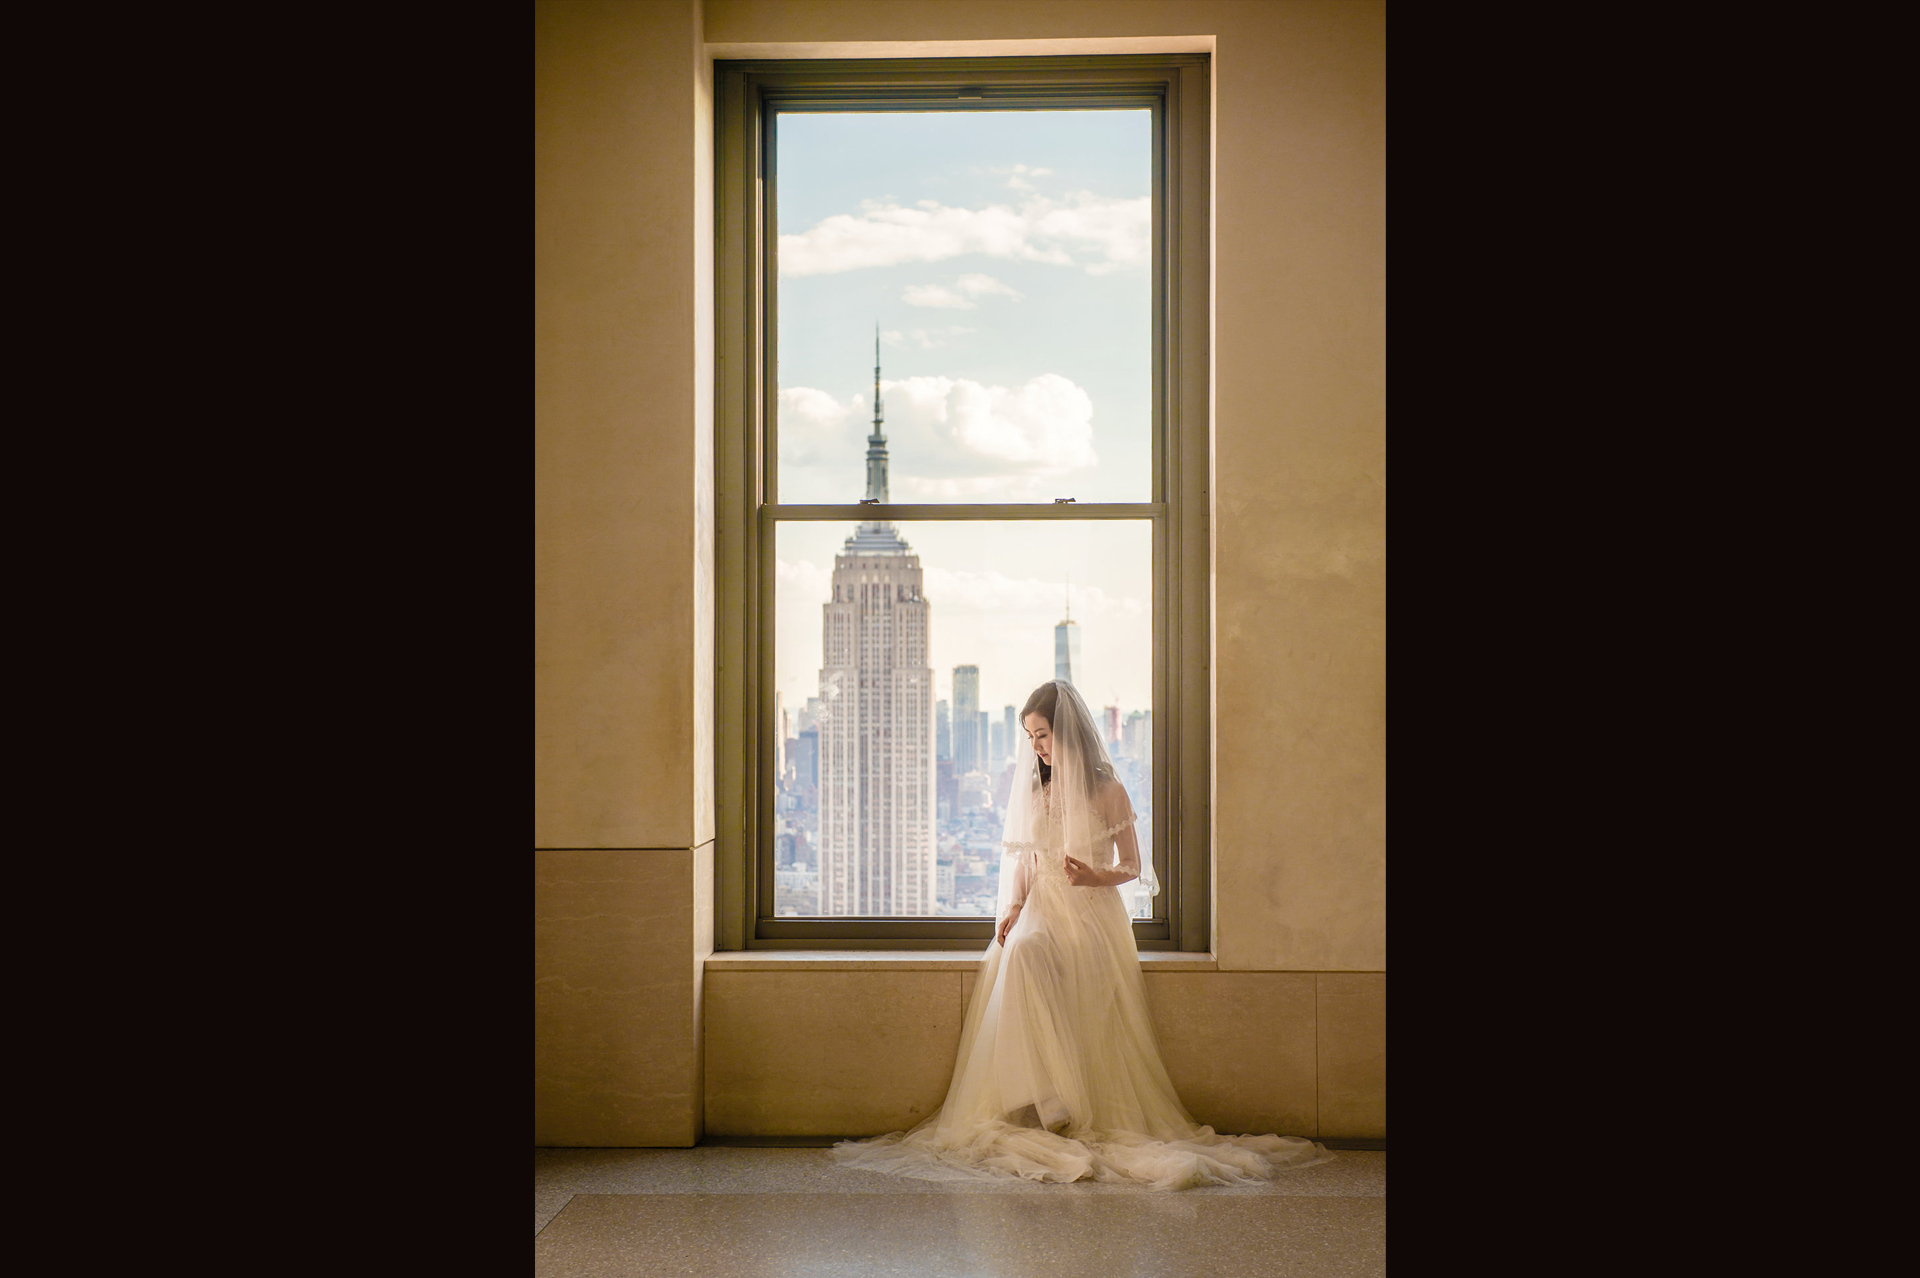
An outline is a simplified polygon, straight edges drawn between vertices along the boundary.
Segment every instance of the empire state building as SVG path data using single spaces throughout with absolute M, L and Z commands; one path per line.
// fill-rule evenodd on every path
M 922 593 L 923 575 L 919 559 L 889 521 L 862 522 L 834 560 L 831 600 L 823 605 L 823 667 L 820 673 L 819 910 L 822 915 L 929 915 L 935 913 L 933 681 L 929 660 L 930 608 Z M 889 500 L 878 339 L 876 335 L 874 413 L 866 460 L 866 498 L 886 504 Z

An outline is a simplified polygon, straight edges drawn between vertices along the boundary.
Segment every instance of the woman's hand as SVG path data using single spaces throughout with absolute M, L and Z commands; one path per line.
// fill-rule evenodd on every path
M 1099 870 L 1069 855 L 1064 857 L 1064 867 L 1069 883 L 1075 886 L 1098 887 L 1116 887 L 1137 877 L 1123 867 L 1115 870 Z
M 1064 858 L 1065 872 L 1069 882 L 1075 886 L 1086 886 L 1090 887 L 1107 886 L 1106 877 L 1103 873 L 1067 854 Z
M 996 941 L 1004 947 L 1006 936 L 1017 919 L 1023 907 L 1020 903 L 1015 903 L 1009 907 L 1007 914 L 1002 918 L 997 928 Z

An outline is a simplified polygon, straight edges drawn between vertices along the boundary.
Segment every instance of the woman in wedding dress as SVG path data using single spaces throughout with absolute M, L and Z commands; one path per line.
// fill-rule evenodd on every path
M 1055 680 L 1034 691 L 1020 717 L 1029 739 L 1007 806 L 996 933 L 979 969 L 949 1090 L 942 1108 L 911 1131 L 836 1145 L 835 1157 L 849 1166 L 929 1180 L 1013 1176 L 1056 1183 L 1087 1179 L 1165 1189 L 1266 1182 L 1282 1169 L 1310 1165 L 1332 1157 L 1316 1141 L 1272 1135 L 1225 1136 L 1194 1122 L 1178 1098 L 1159 1055 L 1127 908 L 1117 888 L 1138 877 L 1152 895 L 1158 892 L 1150 862 L 1142 863 L 1133 826 L 1136 817 L 1084 703 L 1071 684 Z

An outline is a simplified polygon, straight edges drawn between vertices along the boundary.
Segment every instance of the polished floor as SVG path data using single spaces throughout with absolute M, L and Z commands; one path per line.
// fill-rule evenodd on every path
M 1020 1181 L 953 1184 L 904 1180 L 838 1167 L 824 1148 L 700 1148 L 681 1150 L 536 1149 L 536 1272 L 544 1278 L 710 1278 L 868 1278 L 885 1274 L 924 1278 L 1144 1278 L 1375 1275 L 1385 1272 L 1385 1152 L 1346 1150 L 1332 1162 L 1285 1174 L 1269 1187 L 1159 1193 L 1099 1184 L 1043 1185 Z

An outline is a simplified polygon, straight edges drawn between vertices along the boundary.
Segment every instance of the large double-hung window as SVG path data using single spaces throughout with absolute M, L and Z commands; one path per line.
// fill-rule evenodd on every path
M 1161 890 L 1122 886 L 1140 948 L 1206 950 L 1209 936 L 1208 171 L 1207 58 L 1175 56 L 717 64 L 717 136 L 717 948 L 980 949 L 990 941 L 1008 793 L 1029 763 L 1021 708 L 1038 683 L 1066 678 L 1091 707 L 1138 817 L 1137 836 Z

